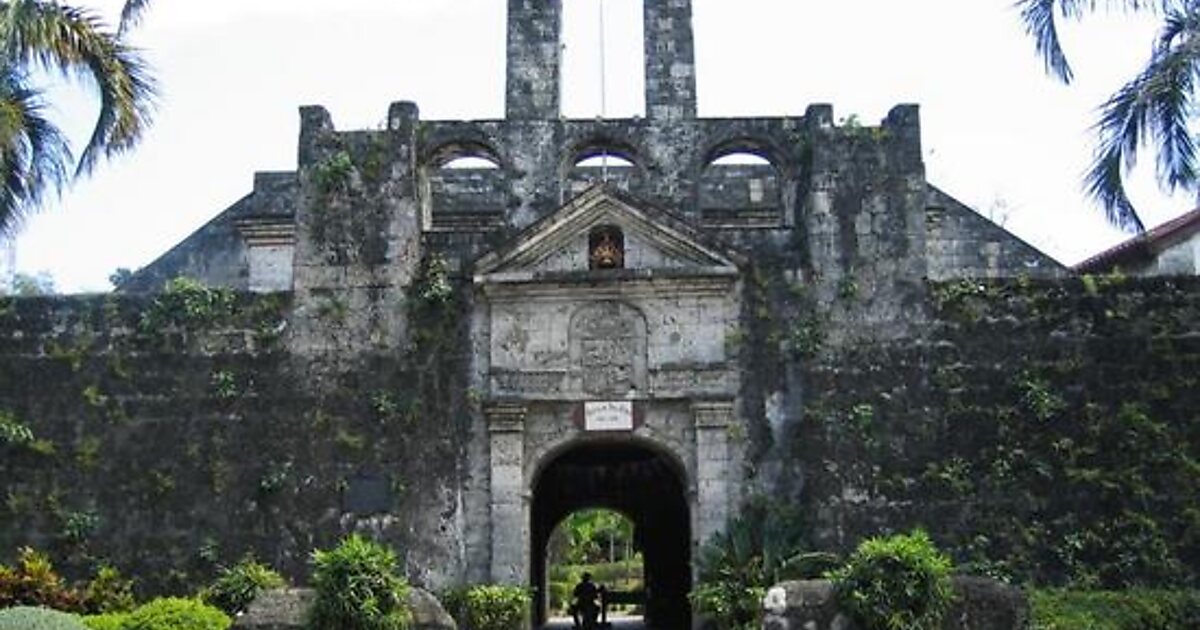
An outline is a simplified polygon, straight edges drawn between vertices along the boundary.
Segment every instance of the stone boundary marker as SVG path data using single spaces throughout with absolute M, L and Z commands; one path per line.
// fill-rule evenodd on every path
M 256 598 L 245 613 L 236 618 L 232 628 L 236 630 L 304 630 L 307 611 L 315 598 L 315 593 L 312 589 L 292 588 L 265 591 Z M 413 624 L 410 630 L 457 630 L 456 624 L 434 596 L 424 590 L 413 587 L 409 589 L 408 603 L 413 612 Z
M 1024 630 L 1029 628 L 1031 616 L 1027 599 L 1020 589 L 989 578 L 957 576 L 953 579 L 957 600 L 947 615 L 942 626 L 944 630 Z M 764 600 L 765 615 L 763 630 L 858 630 L 858 626 L 847 616 L 837 609 L 832 582 L 825 580 L 784 582 L 770 589 Z

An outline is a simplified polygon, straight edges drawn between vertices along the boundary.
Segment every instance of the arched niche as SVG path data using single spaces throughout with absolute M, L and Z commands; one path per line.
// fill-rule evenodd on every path
M 425 228 L 435 230 L 490 230 L 502 226 L 510 192 L 508 175 L 497 152 L 489 145 L 476 141 L 447 142 L 429 153 L 422 164 L 421 175 L 424 202 Z
M 643 178 L 644 165 L 637 150 L 627 143 L 605 139 L 599 139 L 583 143 L 568 153 L 568 161 L 563 164 L 564 189 L 568 198 L 572 198 L 597 183 L 604 183 L 615 188 L 627 191 L 637 191 Z
M 751 140 L 724 144 L 707 154 L 698 179 L 698 197 L 701 220 L 707 225 L 717 227 L 740 227 L 781 224 L 785 213 L 785 177 L 770 149 Z

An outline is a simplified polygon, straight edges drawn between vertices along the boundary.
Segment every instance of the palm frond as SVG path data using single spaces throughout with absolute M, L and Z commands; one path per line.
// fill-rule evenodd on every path
M 1099 9 L 1099 0 L 1017 0 L 1015 6 L 1019 11 L 1021 21 L 1027 34 L 1033 38 L 1038 56 L 1042 59 L 1046 73 L 1065 83 L 1070 83 L 1075 75 L 1065 52 L 1059 34 L 1059 19 L 1077 21 Z M 1195 0 L 1105 0 L 1103 9 L 1110 12 L 1136 12 L 1150 10 L 1160 10 L 1164 12 L 1194 3 Z
M 1169 190 L 1191 186 L 1196 180 L 1196 149 L 1191 128 L 1189 124 L 1194 112 L 1193 101 L 1196 73 L 1200 66 L 1200 14 L 1194 12 L 1173 12 L 1168 15 L 1152 63 L 1148 68 L 1146 87 L 1151 95 L 1154 136 L 1159 148 L 1157 156 L 1157 172 L 1159 181 L 1164 182 Z
M 151 0 L 126 0 L 121 12 L 119 24 L 119 33 L 123 34 L 129 29 L 138 25 L 151 4 Z
M 46 193 L 60 191 L 68 179 L 69 165 L 72 161 L 69 145 L 57 127 L 44 117 L 45 106 L 41 93 L 28 84 L 25 74 L 13 66 L 0 66 L 0 236 L 14 233 L 24 216 L 41 203 Z
M 93 132 L 78 160 L 76 175 L 90 173 L 101 157 L 112 157 L 136 145 L 150 124 L 155 96 L 155 83 L 139 52 L 124 44 L 118 35 L 111 32 L 95 14 L 82 8 L 35 0 L 14 0 L 5 7 L 0 32 L 5 48 L 6 58 L 18 64 L 37 65 L 50 70 L 57 70 L 70 77 L 84 77 L 93 81 L 99 91 L 100 111 Z
M 1016 5 L 1019 9 L 1026 33 L 1033 38 L 1037 53 L 1042 59 L 1047 73 L 1067 84 L 1073 80 L 1073 71 L 1060 41 L 1056 19 L 1056 9 L 1069 11 L 1073 5 L 1080 4 L 1075 0 L 1019 0 Z
M 1095 126 L 1099 139 L 1096 157 L 1085 178 L 1085 187 L 1089 195 L 1101 204 L 1109 221 L 1120 228 L 1131 231 L 1144 231 L 1144 226 L 1125 190 L 1124 175 L 1136 165 L 1138 153 L 1147 143 L 1157 150 L 1156 169 L 1159 182 L 1169 190 L 1197 187 L 1196 147 L 1190 124 L 1194 111 L 1195 77 L 1200 68 L 1200 7 L 1191 1 L 1183 9 L 1171 8 L 1166 15 L 1163 28 L 1150 60 L 1140 74 L 1121 88 L 1102 106 L 1100 120 Z

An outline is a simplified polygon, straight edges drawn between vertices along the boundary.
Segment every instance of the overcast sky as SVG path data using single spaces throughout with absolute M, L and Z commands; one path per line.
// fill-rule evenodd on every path
M 157 0 L 134 39 L 155 66 L 163 90 L 155 127 L 137 151 L 106 165 L 26 225 L 16 244 L 20 271 L 52 273 L 62 291 L 102 291 L 116 267 L 142 267 L 251 190 L 254 170 L 294 170 L 299 105 L 322 104 L 330 110 L 338 129 L 377 128 L 392 100 L 416 100 L 424 119 L 482 119 L 503 117 L 505 0 Z M 1155 25 L 1151 18 L 1110 17 L 1091 20 L 1064 33 L 1077 68 L 1078 83 L 1065 88 L 1045 76 L 1009 0 L 694 0 L 700 116 L 801 115 L 810 102 L 832 103 L 837 119 L 852 115 L 874 125 L 897 102 L 920 103 L 926 168 L 931 182 L 1065 263 L 1074 263 L 1126 238 L 1106 226 L 1099 211 L 1083 198 L 1079 181 L 1092 153 L 1090 128 L 1098 105 L 1135 71 L 1148 55 Z M 606 0 L 608 114 L 616 117 L 640 109 L 638 0 Z M 598 114 L 597 0 L 564 0 L 567 6 L 566 114 L 588 116 Z M 1191 208 L 1190 198 L 1161 196 L 1145 173 L 1132 186 L 1135 201 L 1151 227 Z M 89 128 L 95 112 L 86 92 L 72 91 L 55 97 L 60 121 L 79 136 Z M 113 19 L 120 0 L 78 0 Z

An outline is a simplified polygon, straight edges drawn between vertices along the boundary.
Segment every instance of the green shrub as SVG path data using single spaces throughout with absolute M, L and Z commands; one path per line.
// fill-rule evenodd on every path
M 466 626 L 467 615 L 466 608 L 466 595 L 470 587 L 462 586 L 448 588 L 442 591 L 438 594 L 438 598 L 444 608 L 447 612 L 455 621 L 460 630 L 468 630 Z
M 232 567 L 222 568 L 216 580 L 210 585 L 201 591 L 200 596 L 205 603 L 219 608 L 229 615 L 234 616 L 244 611 L 262 590 L 285 587 L 286 583 L 279 573 L 247 556 Z
M 0 610 L 0 630 L 89 630 L 76 615 L 46 608 L 21 606 Z
M 121 630 L 226 630 L 232 623 L 231 619 L 217 608 L 208 605 L 196 599 L 190 599 L 169 597 L 156 599 L 140 606 L 129 614 Z
M 948 556 L 938 550 L 925 532 L 918 530 L 910 534 L 868 539 L 862 542 L 843 568 L 831 573 L 840 606 L 867 630 L 932 630 L 940 627 L 942 618 L 955 600 L 950 576 L 952 564 Z
M 566 610 L 569 607 L 572 596 L 573 588 L 572 584 L 567 582 L 547 582 L 548 598 L 548 606 L 551 610 L 558 611 Z
M 100 567 L 95 576 L 86 586 L 83 592 L 84 606 L 89 613 L 127 612 L 133 609 L 136 604 L 133 594 L 133 585 L 132 580 L 126 578 L 114 567 L 104 565 Z
M 81 593 L 67 585 L 63 579 L 55 570 L 48 556 L 29 548 L 23 548 L 18 553 L 17 563 L 14 567 L 0 566 L 0 608 L 8 608 L 18 606 L 44 607 L 73 612 L 84 612 L 84 599 Z
M 1090 630 L 1188 630 L 1200 627 L 1200 592 L 1192 591 L 1134 590 L 1124 591 L 1090 591 L 1044 590 L 1034 591 L 1031 596 L 1035 630 L 1072 630 L 1086 627 Z
M 767 588 L 779 580 L 788 558 L 795 557 L 804 546 L 804 529 L 798 513 L 787 507 L 772 504 L 763 500 L 754 500 L 743 506 L 740 516 L 729 523 L 725 532 L 714 537 L 700 550 L 698 582 L 689 596 L 697 612 L 724 630 L 747 630 L 760 628 L 761 602 Z
M 525 627 L 531 598 L 527 590 L 521 587 L 500 585 L 476 585 L 468 587 L 453 589 L 442 593 L 442 601 L 445 608 L 462 630 L 515 630 Z
M 409 627 L 411 614 L 406 605 L 407 582 L 396 574 L 396 556 L 391 550 L 358 535 L 352 535 L 331 551 L 315 550 L 312 557 L 313 577 L 316 599 L 310 611 L 309 626 L 314 630 L 397 630 Z
M 165 328 L 176 326 L 188 329 L 196 329 L 225 319 L 233 312 L 236 300 L 232 292 L 224 288 L 210 288 L 198 280 L 181 276 L 167 281 L 162 291 L 142 314 L 139 327 L 144 333 L 158 332 Z
M 125 623 L 129 617 L 129 613 L 104 613 L 106 614 L 92 615 L 83 617 L 83 624 L 90 630 L 123 630 Z

